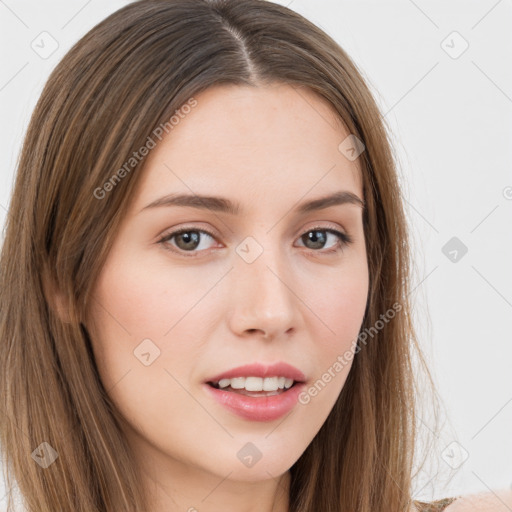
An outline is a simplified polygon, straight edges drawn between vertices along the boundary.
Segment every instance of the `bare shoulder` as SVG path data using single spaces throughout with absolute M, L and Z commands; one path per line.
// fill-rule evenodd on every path
M 495 490 L 483 493 L 470 494 L 459 497 L 454 502 L 447 506 L 444 512 L 510 512 L 512 509 L 512 489 L 502 489 L 500 490 Z
M 458 498 L 455 496 L 453 496 L 448 498 L 440 499 L 433 501 L 429 501 L 413 500 L 408 511 L 409 512 L 440 512 L 444 511 L 448 508 L 449 504 L 453 502 L 453 500 Z

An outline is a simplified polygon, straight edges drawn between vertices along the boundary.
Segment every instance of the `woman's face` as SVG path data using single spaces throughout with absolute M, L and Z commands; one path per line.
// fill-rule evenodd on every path
M 105 388 L 126 421 L 126 432 L 145 469 L 157 475 L 164 471 L 195 472 L 241 481 L 258 481 L 285 473 L 306 449 L 328 416 L 346 380 L 352 361 L 343 354 L 353 351 L 367 302 L 368 274 L 361 205 L 354 201 L 332 201 L 319 207 L 303 205 L 338 192 L 364 199 L 358 159 L 348 159 L 338 146 L 350 135 L 336 121 L 333 110 L 313 93 L 283 85 L 256 88 L 229 85 L 211 88 L 195 97 L 197 104 L 183 113 L 168 134 L 149 152 L 141 181 L 95 287 L 86 326 L 91 336 L 96 361 Z M 214 390 L 207 382 L 234 368 L 255 363 L 262 365 L 263 374 L 254 369 L 235 371 L 232 377 L 253 376 L 244 382 L 248 386 L 283 384 L 283 379 L 260 380 L 256 377 L 288 376 L 285 367 L 265 371 L 265 366 L 283 362 L 299 370 L 294 379 L 306 381 L 271 397 L 243 395 L 241 378 L 228 381 L 231 391 Z M 190 199 L 175 202 L 161 200 L 184 195 Z M 223 198 L 201 202 L 197 196 Z M 239 212 L 223 208 L 229 201 Z

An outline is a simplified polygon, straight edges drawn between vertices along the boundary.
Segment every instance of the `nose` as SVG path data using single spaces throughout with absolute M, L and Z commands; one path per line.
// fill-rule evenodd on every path
M 291 271 L 277 255 L 265 250 L 254 262 L 248 263 L 241 258 L 237 258 L 231 277 L 231 285 L 229 297 L 229 322 L 231 331 L 239 336 L 246 337 L 255 333 L 267 339 L 275 339 L 289 334 L 298 327 L 299 317 L 298 305 L 300 301 L 293 289 Z

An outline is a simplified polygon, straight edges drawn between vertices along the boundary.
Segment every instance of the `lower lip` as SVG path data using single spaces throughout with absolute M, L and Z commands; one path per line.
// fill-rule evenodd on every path
M 298 396 L 305 387 L 305 383 L 297 383 L 286 391 L 280 394 L 269 396 L 251 397 L 215 388 L 205 383 L 204 385 L 215 399 L 222 405 L 240 417 L 253 421 L 273 421 L 285 415 L 294 407 L 298 400 Z

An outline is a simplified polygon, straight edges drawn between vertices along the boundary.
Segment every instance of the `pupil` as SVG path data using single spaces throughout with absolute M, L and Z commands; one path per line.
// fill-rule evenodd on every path
M 182 245 L 180 248 L 185 250 L 190 249 L 194 249 L 198 246 L 199 242 L 199 233 L 194 231 L 186 232 L 177 235 L 176 241 L 178 246 Z M 183 244 L 178 243 L 180 240 L 186 242 Z
M 312 241 L 314 246 L 314 247 L 311 248 L 322 248 L 322 247 L 326 242 L 326 238 L 325 234 L 321 231 L 317 230 L 313 231 L 310 231 L 306 236 L 308 241 Z M 318 237 L 317 234 L 321 234 Z
M 186 250 L 195 249 L 199 244 L 199 232 L 195 231 L 187 231 L 189 232 L 184 232 L 176 236 L 177 240 L 177 244 L 181 249 Z M 315 230 L 309 232 L 303 236 L 305 244 L 310 241 L 313 245 L 309 248 L 318 249 L 323 247 L 326 242 L 326 235 L 323 231 L 319 230 Z M 181 241 L 182 243 L 178 243 Z

